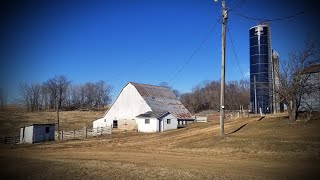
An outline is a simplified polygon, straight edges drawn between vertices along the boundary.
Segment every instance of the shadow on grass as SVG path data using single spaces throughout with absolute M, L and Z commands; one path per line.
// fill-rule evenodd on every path
M 258 121 L 260 121 L 266 117 L 262 117 L 257 120 Z
M 227 134 L 231 134 L 235 133 L 247 125 L 249 123 L 245 123 L 247 124 L 244 124 L 237 129 L 233 131 L 230 133 Z M 266 117 L 261 117 L 256 121 L 260 121 Z
M 247 125 L 247 124 L 248 123 L 244 124 L 237 129 L 233 131 L 231 133 L 227 133 L 229 134 L 227 135 L 235 133 Z

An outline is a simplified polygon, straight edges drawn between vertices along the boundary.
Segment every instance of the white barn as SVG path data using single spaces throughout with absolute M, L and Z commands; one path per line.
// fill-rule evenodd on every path
M 21 127 L 20 132 L 20 142 L 23 143 L 34 143 L 48 141 L 54 141 L 55 139 L 55 123 L 47 123 L 45 124 L 34 124 L 28 125 L 24 127 Z
M 192 118 L 190 113 L 178 99 L 170 89 L 164 87 L 130 82 L 122 89 L 108 112 L 101 118 L 93 122 L 93 128 L 112 126 L 110 127 L 126 130 L 132 130 L 134 129 L 140 132 L 159 132 L 171 129 L 177 129 L 178 124 L 184 124 L 195 121 Z

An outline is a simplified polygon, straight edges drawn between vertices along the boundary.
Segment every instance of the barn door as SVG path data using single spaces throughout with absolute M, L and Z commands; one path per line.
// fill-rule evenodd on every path
M 118 121 L 117 120 L 113 120 L 113 128 L 118 128 Z

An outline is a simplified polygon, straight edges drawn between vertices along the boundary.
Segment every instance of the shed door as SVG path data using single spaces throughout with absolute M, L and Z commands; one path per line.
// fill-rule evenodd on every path
M 159 132 L 160 132 L 164 131 L 162 129 L 162 119 L 159 119 L 158 123 L 159 121 Z
M 46 126 L 45 129 L 45 141 L 51 140 L 50 139 L 50 126 Z

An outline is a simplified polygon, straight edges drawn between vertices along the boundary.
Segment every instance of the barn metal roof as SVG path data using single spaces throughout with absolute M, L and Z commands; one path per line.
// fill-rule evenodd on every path
M 143 98 L 152 110 L 152 111 L 157 112 L 169 112 L 179 119 L 192 119 L 190 112 L 186 109 L 184 105 L 179 101 L 173 92 L 173 91 L 165 87 L 150 85 L 146 84 L 142 84 L 131 82 L 130 82 L 137 90 L 138 92 Z

